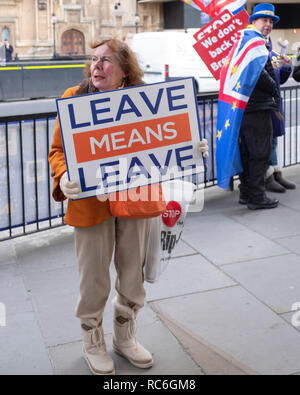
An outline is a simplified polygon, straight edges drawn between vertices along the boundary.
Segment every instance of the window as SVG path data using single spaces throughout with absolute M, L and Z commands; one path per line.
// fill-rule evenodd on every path
M 1 40 L 3 43 L 4 39 L 7 39 L 10 43 L 10 35 L 9 31 L 7 27 L 4 27 L 1 34 Z

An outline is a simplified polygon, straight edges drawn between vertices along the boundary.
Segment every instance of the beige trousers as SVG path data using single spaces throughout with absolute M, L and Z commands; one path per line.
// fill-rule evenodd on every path
M 76 316 L 81 319 L 81 323 L 94 327 L 101 321 L 106 302 L 110 292 L 110 277 L 109 268 L 114 250 L 114 261 L 117 274 L 115 286 L 120 298 L 120 303 L 135 307 L 137 310 L 144 305 L 145 295 L 145 291 L 143 285 L 144 278 L 143 273 L 149 230 L 150 221 L 147 219 L 142 219 L 120 218 L 112 217 L 99 225 L 87 227 L 75 227 L 75 242 L 79 269 L 80 285 L 80 291 L 79 298 L 76 309 Z

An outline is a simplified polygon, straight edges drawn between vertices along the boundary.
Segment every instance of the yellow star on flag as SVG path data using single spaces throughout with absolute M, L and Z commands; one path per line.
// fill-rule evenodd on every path
M 226 60 L 224 64 L 224 67 L 227 67 L 228 66 L 230 62 L 229 63 L 229 58 L 226 58 Z
M 229 119 L 228 119 L 225 124 L 225 129 L 228 130 L 226 129 L 230 126 Z
M 236 91 L 238 91 L 240 88 L 241 87 L 240 82 L 238 82 L 236 87 Z
M 217 133 L 217 137 L 220 141 L 220 139 L 222 135 L 222 131 L 218 131 Z
M 232 74 L 236 73 L 238 69 L 237 65 L 235 65 L 232 69 Z
M 237 104 L 236 100 L 233 104 L 232 110 L 235 110 L 237 108 Z

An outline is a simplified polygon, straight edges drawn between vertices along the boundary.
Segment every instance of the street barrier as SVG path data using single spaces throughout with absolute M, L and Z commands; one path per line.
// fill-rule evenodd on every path
M 0 241 L 59 226 L 64 224 L 63 218 L 66 208 L 66 202 L 58 203 L 53 200 L 51 195 L 53 183 L 47 158 L 54 132 L 56 112 L 50 113 L 33 114 L 5 117 L 0 117 Z M 299 106 L 298 99 L 300 86 L 282 87 L 285 117 L 286 135 L 278 139 L 278 155 L 280 164 L 285 167 L 300 163 L 300 143 Z M 217 116 L 217 107 L 218 93 L 213 93 L 198 95 L 198 106 L 201 124 L 202 136 L 208 140 L 209 150 L 209 157 L 206 161 L 207 171 L 203 174 L 191 177 L 190 181 L 194 182 L 199 188 L 206 188 L 217 185 L 215 157 L 216 139 L 215 135 Z
M 83 60 L 71 61 L 47 61 L 25 62 L 11 62 L 4 65 L 0 65 L 0 101 L 27 99 L 33 99 L 55 97 L 59 97 L 68 87 L 78 85 L 83 77 L 83 72 L 85 65 Z

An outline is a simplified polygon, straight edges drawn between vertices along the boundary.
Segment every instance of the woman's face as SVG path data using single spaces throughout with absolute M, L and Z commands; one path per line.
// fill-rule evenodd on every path
M 93 85 L 101 91 L 113 90 L 119 88 L 122 84 L 125 75 L 114 52 L 109 48 L 107 43 L 96 48 L 92 57 L 92 62 L 90 68 L 92 81 Z

